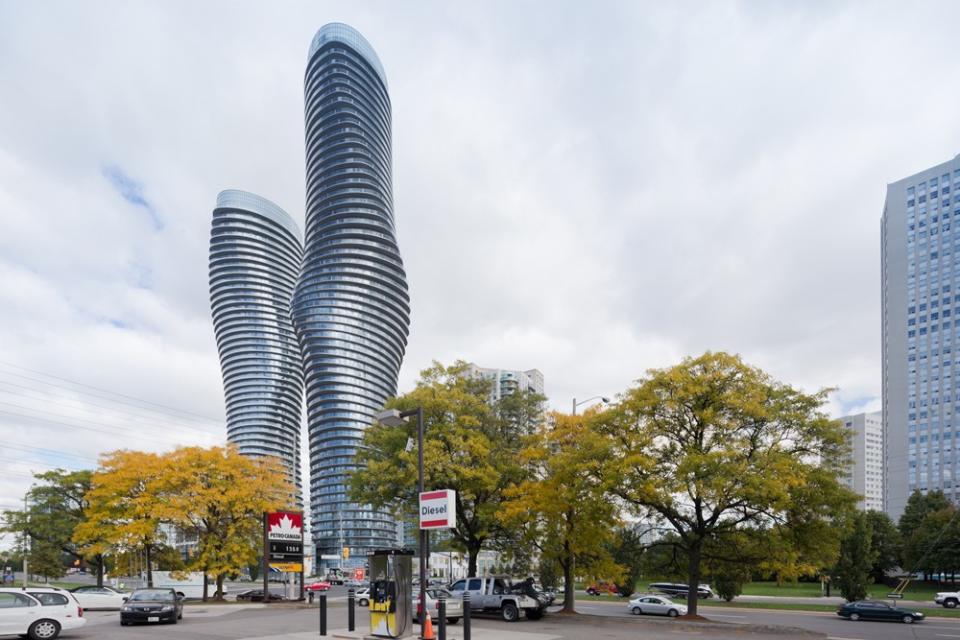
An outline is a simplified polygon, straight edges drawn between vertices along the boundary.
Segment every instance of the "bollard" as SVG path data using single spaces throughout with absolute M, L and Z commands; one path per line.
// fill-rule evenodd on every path
M 319 593 L 320 629 L 320 636 L 327 636 L 327 597 L 326 593 Z
M 355 590 L 352 588 L 348 590 L 348 631 L 355 631 Z
M 438 602 L 438 614 L 439 618 L 438 633 L 438 640 L 446 640 L 446 597 L 444 593 L 440 591 Z
M 308 602 L 309 604 L 313 604 L 315 595 L 313 591 L 309 591 L 308 594 Z
M 470 592 L 464 592 L 463 597 L 462 611 L 463 617 L 463 640 L 471 640 L 471 615 Z

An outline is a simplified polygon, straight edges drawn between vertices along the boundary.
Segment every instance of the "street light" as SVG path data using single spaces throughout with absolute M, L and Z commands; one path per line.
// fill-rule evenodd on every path
M 424 463 L 423 442 L 424 436 L 423 411 L 422 406 L 403 412 L 396 409 L 388 409 L 381 412 L 376 416 L 377 421 L 386 426 L 395 427 L 404 425 L 409 417 L 417 416 L 418 470 L 418 496 L 424 492 Z M 422 638 L 425 622 L 424 617 L 427 613 L 426 608 L 426 581 L 427 567 L 426 556 L 428 545 L 428 530 L 420 529 L 418 525 L 420 588 L 420 602 L 419 621 Z
M 578 402 L 574 397 L 572 404 L 572 415 L 576 415 L 577 411 L 577 407 L 588 402 L 599 399 L 602 403 L 606 404 L 610 404 L 610 398 L 603 396 L 595 396 Z

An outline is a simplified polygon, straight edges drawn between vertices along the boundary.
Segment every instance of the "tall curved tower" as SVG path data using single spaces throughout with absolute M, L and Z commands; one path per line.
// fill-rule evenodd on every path
M 282 460 L 297 488 L 297 501 L 301 501 L 300 458 L 300 431 L 303 384 L 301 353 L 291 319 L 291 301 L 301 265 L 302 253 L 300 231 L 290 216 L 277 205 L 255 194 L 236 190 L 220 192 L 213 214 L 209 266 L 211 306 L 225 389 L 228 441 L 237 445 L 242 454 L 253 456 L 274 455 Z
M 344 566 L 362 564 L 367 550 L 396 545 L 396 525 L 391 515 L 348 501 L 346 476 L 354 467 L 353 458 L 363 434 L 386 399 L 396 393 L 397 378 L 406 346 L 409 323 L 409 299 L 405 274 L 396 239 L 392 203 L 391 107 L 383 68 L 371 45 L 353 28 L 336 22 L 322 26 L 311 43 L 305 76 L 306 232 L 303 268 L 294 298 L 293 317 L 304 359 L 310 457 L 312 531 L 319 554 L 339 554 L 342 547 L 350 548 L 350 559 Z

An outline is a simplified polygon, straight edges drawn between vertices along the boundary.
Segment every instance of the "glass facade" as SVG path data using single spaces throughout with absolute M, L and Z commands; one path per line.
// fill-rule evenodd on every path
M 303 380 L 300 350 L 291 319 L 291 302 L 301 263 L 302 253 L 299 229 L 287 213 L 268 200 L 247 192 L 229 190 L 220 193 L 213 213 L 209 265 L 211 307 L 225 390 L 228 441 L 237 445 L 242 454 L 254 456 L 274 455 L 282 460 L 297 488 L 297 501 L 301 501 L 300 458 L 300 428 L 303 393 Z
M 347 496 L 347 477 L 363 433 L 388 398 L 396 393 L 397 378 L 406 346 L 409 323 L 409 298 L 403 265 L 396 240 L 392 200 L 391 107 L 383 67 L 369 43 L 351 27 L 334 22 L 321 28 L 311 43 L 305 77 L 306 225 L 303 266 L 293 301 L 293 319 L 303 352 L 309 437 L 312 532 L 319 555 L 339 555 L 342 547 L 350 548 L 350 560 L 343 565 L 362 564 L 369 549 L 396 545 L 396 524 L 390 514 L 352 503 Z
M 907 497 L 914 490 L 942 489 L 956 503 L 960 497 L 960 465 L 957 440 L 960 436 L 960 322 L 956 316 L 960 308 L 960 232 L 955 223 L 960 214 L 960 155 L 952 161 L 889 185 L 883 220 L 883 343 L 884 424 L 887 431 L 886 474 L 887 510 L 895 517 L 901 513 Z

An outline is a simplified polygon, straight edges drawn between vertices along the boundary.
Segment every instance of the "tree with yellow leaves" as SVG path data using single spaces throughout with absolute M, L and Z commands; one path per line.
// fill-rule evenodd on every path
M 547 424 L 526 439 L 526 447 L 520 452 L 520 460 L 530 471 L 529 479 L 505 490 L 499 516 L 505 526 L 522 528 L 524 541 L 539 549 L 541 562 L 556 563 L 561 569 L 565 580 L 563 612 L 574 613 L 574 583 L 576 578 L 618 580 L 624 569 L 615 563 L 608 549 L 618 523 L 618 508 L 606 495 L 607 487 L 598 479 L 600 467 L 608 455 L 608 443 L 588 425 L 594 414 L 580 416 L 552 413 Z
M 158 518 L 182 530 L 196 533 L 198 542 L 197 550 L 188 561 L 186 570 L 212 575 L 216 581 L 216 599 L 223 598 L 223 580 L 227 575 L 239 573 L 243 568 L 255 561 L 262 544 L 262 516 L 264 512 L 292 506 L 295 500 L 294 490 L 278 458 L 252 458 L 239 454 L 234 446 L 209 448 L 187 447 L 178 449 L 164 457 L 166 472 L 156 484 L 162 498 L 155 511 Z M 203 600 L 207 600 L 207 586 L 204 580 Z
M 109 549 L 116 551 L 144 551 L 147 562 L 147 586 L 152 586 L 151 556 L 160 542 L 158 530 L 161 520 L 157 507 L 161 500 L 158 490 L 158 481 L 165 472 L 162 458 L 158 454 L 121 450 L 101 456 L 99 468 L 92 477 L 91 488 L 85 496 L 87 501 L 86 520 L 77 525 L 73 535 L 74 542 L 87 553 L 104 553 Z

